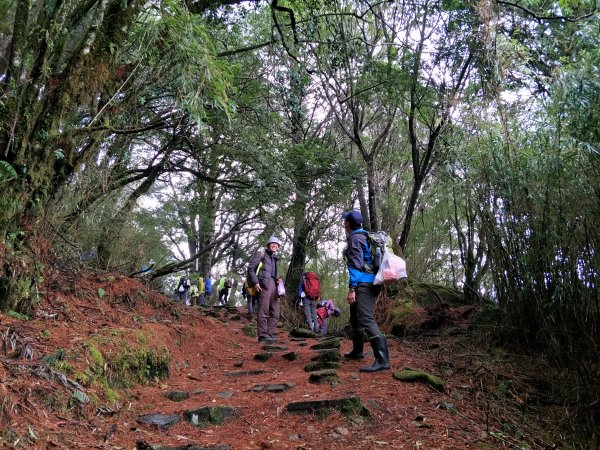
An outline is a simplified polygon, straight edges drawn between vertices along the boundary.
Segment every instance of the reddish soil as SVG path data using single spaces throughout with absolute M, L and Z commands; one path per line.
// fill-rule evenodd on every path
M 368 374 L 358 372 L 360 367 L 371 362 L 371 355 L 362 362 L 343 362 L 338 372 L 341 383 L 323 385 L 311 384 L 303 368 L 316 353 L 309 348 L 318 340 L 308 339 L 307 344 L 290 340 L 287 329 L 279 327 L 279 343 L 298 353 L 298 359 L 290 362 L 277 353 L 267 362 L 256 361 L 253 356 L 262 350 L 256 339 L 247 336 L 240 329 L 250 321 L 242 314 L 242 320 L 231 320 L 232 314 L 209 318 L 195 308 L 183 307 L 147 290 L 140 282 L 119 276 L 100 275 L 77 281 L 77 286 L 60 291 L 48 289 L 32 320 L 24 321 L 0 314 L 0 332 L 4 341 L 0 367 L 1 442 L 10 447 L 132 449 L 139 440 L 151 445 L 183 446 L 192 445 L 208 447 L 225 444 L 232 449 L 431 449 L 516 448 L 515 440 L 491 434 L 495 429 L 486 412 L 487 404 L 474 396 L 479 381 L 457 371 L 441 374 L 434 356 L 418 341 L 388 340 L 393 371 Z M 118 390 L 121 399 L 116 403 L 107 400 L 99 387 L 92 384 L 83 388 L 88 395 L 95 394 L 93 401 L 86 404 L 70 402 L 67 408 L 60 408 L 48 401 L 49 396 L 58 392 L 70 397 L 72 390 L 55 380 L 36 375 L 34 368 L 43 364 L 42 359 L 59 349 L 75 349 L 84 339 L 115 329 L 124 347 L 137 331 L 151 331 L 156 339 L 167 347 L 171 356 L 169 378 Z M 136 423 L 138 416 L 156 412 L 169 413 L 215 405 L 236 407 L 241 415 L 228 423 L 199 428 L 182 421 L 166 429 Z M 354 418 L 335 413 L 324 418 L 288 413 L 285 407 L 291 402 L 343 398 L 357 395 L 370 411 L 373 419 Z M 408 367 L 443 376 L 447 393 L 441 393 L 422 383 L 404 383 L 393 378 L 393 372 Z M 249 390 L 257 384 L 293 382 L 294 387 L 285 393 L 256 393 Z M 176 403 L 165 398 L 165 393 L 172 390 L 201 391 L 182 402 Z M 266 374 L 232 378 L 224 373 L 262 368 Z M 73 373 L 89 364 L 83 355 L 80 360 L 70 362 Z M 344 339 L 341 351 L 348 351 L 352 343 Z M 219 397 L 225 391 L 233 392 L 230 398 Z M 531 438 L 529 448 L 541 447 Z M 104 289 L 105 293 L 100 299 L 98 288 Z M 456 411 L 444 409 L 450 403 Z

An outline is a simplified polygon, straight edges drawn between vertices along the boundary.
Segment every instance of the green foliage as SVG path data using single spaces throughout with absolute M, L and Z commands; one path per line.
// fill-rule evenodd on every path
M 58 370 L 67 374 L 73 373 L 74 371 L 73 365 L 66 360 L 70 358 L 65 349 L 57 349 L 55 352 L 45 357 L 43 360 L 48 365 L 52 366 Z
M 6 161 L 2 160 L 0 160 L 0 183 L 3 183 L 10 180 L 18 177 L 17 171 L 14 168 L 11 164 Z
M 28 315 L 22 314 L 13 310 L 8 310 L 7 313 L 7 315 L 15 319 L 19 320 L 26 321 L 30 320 L 30 317 Z
M 217 108 L 229 116 L 232 110 L 228 92 L 235 69 L 226 62 L 217 58 L 215 44 L 207 32 L 201 16 L 192 13 L 178 1 L 167 0 L 159 18 L 153 21 L 148 21 L 139 32 L 147 39 L 149 44 L 140 57 L 171 67 L 177 67 L 176 77 L 171 79 L 175 89 L 179 106 L 190 113 L 198 121 L 198 128 L 201 129 L 202 123 L 207 117 L 207 113 L 213 108 Z

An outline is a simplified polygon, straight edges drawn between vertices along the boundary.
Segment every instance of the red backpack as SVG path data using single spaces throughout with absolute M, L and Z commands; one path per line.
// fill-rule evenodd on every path
M 317 274 L 313 272 L 306 272 L 304 275 L 304 291 L 308 297 L 315 300 L 321 298 L 321 292 L 320 285 Z

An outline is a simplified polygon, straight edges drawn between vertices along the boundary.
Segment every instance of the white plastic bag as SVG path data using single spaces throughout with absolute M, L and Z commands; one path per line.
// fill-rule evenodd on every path
M 277 285 L 277 292 L 279 297 L 285 296 L 286 293 L 285 288 L 283 281 L 284 280 L 278 280 Z
M 399 279 L 407 277 L 406 264 L 402 258 L 393 254 L 392 252 L 388 250 L 384 253 L 380 267 L 375 277 L 373 284 L 378 285 L 395 281 Z

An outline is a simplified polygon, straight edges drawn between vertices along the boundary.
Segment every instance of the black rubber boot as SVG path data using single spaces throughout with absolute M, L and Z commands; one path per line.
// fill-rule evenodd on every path
M 372 365 L 364 367 L 359 370 L 362 372 L 376 372 L 390 369 L 389 354 L 386 337 L 382 336 L 377 336 L 370 340 L 374 355 L 375 361 Z
M 352 335 L 352 339 L 353 345 L 352 351 L 344 354 L 345 358 L 353 360 L 360 360 L 364 358 L 363 350 L 364 346 L 362 335 L 361 331 L 353 331 Z

